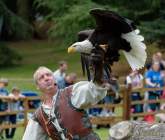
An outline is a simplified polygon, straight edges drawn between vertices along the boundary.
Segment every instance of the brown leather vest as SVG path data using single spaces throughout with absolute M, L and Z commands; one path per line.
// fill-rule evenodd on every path
M 98 136 L 97 135 L 93 133 L 90 121 L 85 111 L 83 110 L 77 109 L 71 105 L 71 98 L 72 86 L 71 86 L 67 88 L 58 93 L 55 105 L 55 109 L 54 112 L 57 118 L 60 125 L 64 130 L 63 132 L 68 139 L 71 140 L 79 140 L 82 138 L 85 140 L 99 140 Z M 41 125 L 47 133 L 53 140 L 57 140 L 61 139 L 59 135 L 60 134 L 54 134 L 53 137 L 48 133 L 58 133 L 58 131 L 56 130 L 49 132 L 47 130 L 45 125 L 42 125 L 43 121 L 42 124 L 37 117 L 37 119 Z M 48 128 L 49 130 L 49 124 L 52 128 L 52 123 L 48 120 L 49 123 Z M 37 116 L 39 116 L 38 114 Z
M 88 119 L 87 115 L 84 110 L 79 110 L 72 106 L 71 102 L 71 98 L 72 86 L 71 86 L 67 88 L 66 88 L 58 94 L 56 101 L 55 108 L 55 113 L 62 128 L 65 128 L 66 132 L 69 133 L 69 134 L 72 138 L 77 137 L 83 137 L 87 135 L 92 132 L 91 125 L 89 118 Z

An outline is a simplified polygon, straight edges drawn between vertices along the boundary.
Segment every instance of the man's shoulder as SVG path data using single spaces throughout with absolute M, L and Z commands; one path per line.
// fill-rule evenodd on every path
M 58 69 L 55 71 L 54 71 L 53 75 L 55 76 L 60 74 L 60 70 Z

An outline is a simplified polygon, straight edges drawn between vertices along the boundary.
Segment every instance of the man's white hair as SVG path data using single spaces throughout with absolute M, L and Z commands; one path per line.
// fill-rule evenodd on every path
M 34 72 L 33 77 L 35 83 L 37 84 L 38 78 L 39 78 L 39 74 L 43 71 L 47 72 L 51 74 L 53 74 L 53 72 L 48 68 L 44 66 L 39 66 L 41 67 L 37 67 L 39 68 Z

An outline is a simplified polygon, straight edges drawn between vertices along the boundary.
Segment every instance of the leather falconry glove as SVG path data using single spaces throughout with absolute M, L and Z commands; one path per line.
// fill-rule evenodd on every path
M 91 60 L 91 66 L 90 70 L 92 74 L 93 82 L 94 82 L 100 85 L 103 83 L 103 69 L 104 61 L 105 51 L 101 48 L 96 48 L 98 49 L 93 49 L 91 52 L 91 56 L 90 54 Z

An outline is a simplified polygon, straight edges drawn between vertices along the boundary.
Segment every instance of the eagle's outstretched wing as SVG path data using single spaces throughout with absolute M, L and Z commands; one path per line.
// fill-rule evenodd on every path
M 112 11 L 108 10 L 101 9 L 95 8 L 97 9 L 92 9 L 90 12 L 91 15 L 95 18 L 96 24 L 97 24 L 96 29 L 101 30 L 106 32 L 110 32 L 108 33 L 115 36 L 120 36 L 122 32 L 123 33 L 127 33 L 132 31 L 136 29 L 136 25 L 135 27 L 134 22 L 128 19 L 123 17 Z

